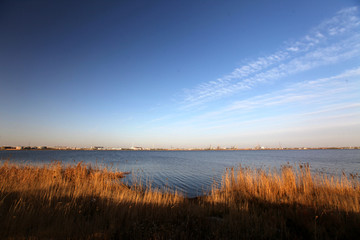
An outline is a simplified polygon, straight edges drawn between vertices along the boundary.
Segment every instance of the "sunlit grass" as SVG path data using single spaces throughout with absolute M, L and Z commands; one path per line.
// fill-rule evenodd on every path
M 269 239 L 291 238 L 316 239 L 339 238 L 356 238 L 360 232 L 360 186 L 358 178 L 344 176 L 337 178 L 322 174 L 311 174 L 309 166 L 305 165 L 298 167 L 285 166 L 280 170 L 266 171 L 262 169 L 258 170 L 243 167 L 228 169 L 219 185 L 214 184 L 211 192 L 204 196 L 196 198 L 187 198 L 175 192 L 153 189 L 148 182 L 145 188 L 140 181 L 134 181 L 131 186 L 125 185 L 120 179 L 127 176 L 123 173 L 111 171 L 105 168 L 93 167 L 81 164 L 74 166 L 55 163 L 41 167 L 14 165 L 7 162 L 0 167 L 0 237 L 12 239 L 62 239 L 66 238 L 87 239 L 246 239 L 262 238 Z
M 207 198 L 210 201 L 225 203 L 230 207 L 240 201 L 248 199 L 254 199 L 272 204 L 295 204 L 318 209 L 334 210 L 360 213 L 360 187 L 358 178 L 353 176 L 347 177 L 344 173 L 341 178 L 319 173 L 312 176 L 309 165 L 301 165 L 297 168 L 290 166 L 283 166 L 280 171 L 272 170 L 267 172 L 262 169 L 253 169 L 241 167 L 237 169 L 232 168 L 227 170 L 223 177 L 221 187 L 214 187 L 211 193 Z

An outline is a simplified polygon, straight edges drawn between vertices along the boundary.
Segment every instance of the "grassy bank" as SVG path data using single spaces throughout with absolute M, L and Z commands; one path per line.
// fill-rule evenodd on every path
M 278 171 L 253 170 L 246 168 L 229 169 L 224 175 L 222 183 L 214 186 L 212 191 L 206 196 L 190 199 L 174 193 L 145 189 L 139 183 L 128 187 L 118 181 L 124 174 L 79 164 L 75 166 L 64 166 L 58 163 L 40 167 L 21 166 L 5 163 L 0 169 L 0 236 L 5 239 L 63 239 L 67 238 L 80 239 L 253 239 L 356 239 L 360 234 L 360 186 L 358 178 L 352 177 L 332 178 L 319 174 L 311 174 L 308 165 L 295 168 L 287 166 Z

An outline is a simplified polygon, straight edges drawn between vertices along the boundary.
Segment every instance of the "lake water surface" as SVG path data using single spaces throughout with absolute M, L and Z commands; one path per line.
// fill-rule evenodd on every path
M 131 174 L 126 177 L 125 181 L 131 183 L 134 176 L 139 177 L 145 183 L 150 181 L 153 187 L 163 188 L 165 186 L 176 189 L 190 197 L 201 195 L 210 189 L 211 185 L 214 181 L 220 182 L 226 168 L 232 167 L 236 167 L 240 165 L 255 168 L 277 168 L 288 163 L 291 165 L 303 163 L 309 163 L 311 168 L 329 174 L 333 174 L 340 175 L 342 172 L 356 174 L 360 173 L 360 150 L 272 150 L 250 151 L 57 151 L 53 150 L 39 151 L 28 151 L 0 151 L 0 162 L 6 161 L 36 165 L 43 165 L 55 160 L 60 161 L 65 164 L 76 164 L 81 161 L 111 168 L 115 170 L 131 172 Z

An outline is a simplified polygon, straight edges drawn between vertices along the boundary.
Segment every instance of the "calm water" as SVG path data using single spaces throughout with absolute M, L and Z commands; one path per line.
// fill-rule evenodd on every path
M 62 161 L 65 164 L 75 164 L 81 161 L 85 163 L 97 164 L 121 171 L 128 171 L 132 173 L 124 180 L 131 183 L 133 177 L 137 176 L 141 178 L 143 182 L 150 181 L 153 187 L 162 187 L 166 186 L 184 193 L 189 197 L 199 195 L 210 189 L 211 184 L 215 181 L 220 182 L 222 176 L 226 168 L 239 166 L 240 165 L 255 168 L 278 168 L 282 165 L 289 163 L 290 164 L 309 163 L 312 168 L 330 174 L 353 173 L 360 173 L 360 150 L 284 150 L 280 151 L 274 150 L 265 150 L 263 151 L 0 151 L 0 159 L 2 162 L 9 159 L 12 162 L 40 165 L 56 160 Z

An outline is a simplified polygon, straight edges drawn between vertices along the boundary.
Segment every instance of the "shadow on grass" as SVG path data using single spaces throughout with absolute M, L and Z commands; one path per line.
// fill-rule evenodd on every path
M 287 239 L 356 239 L 360 234 L 360 213 L 316 209 L 296 204 L 274 204 L 255 198 L 249 199 L 229 205 L 222 203 L 207 202 L 206 197 L 187 199 L 173 205 L 165 205 L 132 201 L 117 202 L 107 198 L 101 198 L 95 195 L 91 195 L 83 197 L 54 197 L 50 199 L 45 197 L 43 192 L 27 194 L 23 192 L 9 191 L 0 193 L 0 235 L 4 239 L 141 239 Z

